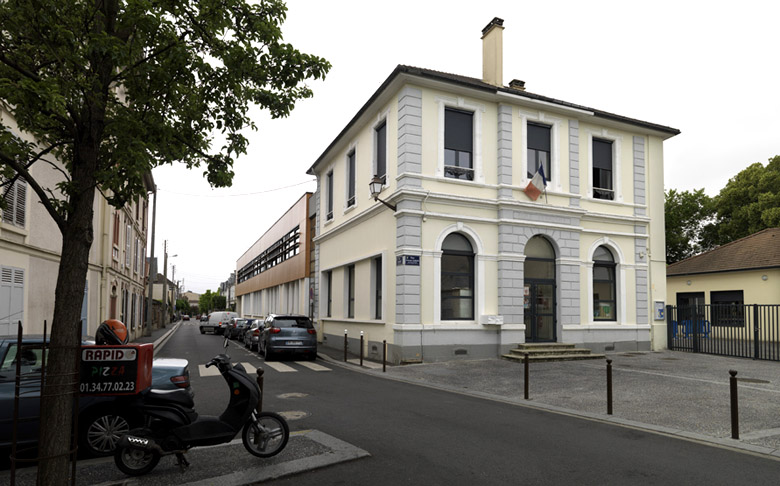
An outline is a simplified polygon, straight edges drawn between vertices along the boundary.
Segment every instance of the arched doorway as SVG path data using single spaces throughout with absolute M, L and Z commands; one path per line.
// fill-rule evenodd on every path
M 474 289 L 475 285 L 474 272 L 474 252 L 472 246 L 466 237 L 458 233 L 452 233 L 446 237 L 442 245 L 441 272 L 441 320 L 474 320 Z
M 557 322 L 555 311 L 556 309 L 555 252 L 553 247 L 544 237 L 536 236 L 529 240 L 525 247 L 524 278 L 524 317 L 526 342 L 555 342 L 557 338 L 556 328 Z

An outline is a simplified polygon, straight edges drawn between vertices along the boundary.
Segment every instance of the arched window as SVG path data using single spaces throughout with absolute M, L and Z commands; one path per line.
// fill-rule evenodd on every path
M 594 321 L 616 321 L 616 265 L 614 257 L 610 250 L 604 246 L 599 246 L 594 253 L 593 278 L 593 299 Z
M 474 252 L 469 240 L 460 233 L 453 233 L 446 237 L 442 245 L 441 272 L 441 320 L 474 320 Z

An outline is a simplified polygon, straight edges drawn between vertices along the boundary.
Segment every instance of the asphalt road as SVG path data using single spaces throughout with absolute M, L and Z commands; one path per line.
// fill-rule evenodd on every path
M 286 413 L 292 430 L 317 429 L 370 452 L 371 457 L 314 471 L 269 483 L 304 485 L 368 484 L 372 485 L 423 484 L 427 485 L 490 484 L 661 484 L 712 485 L 727 484 L 776 485 L 780 471 L 780 461 L 605 423 L 380 378 L 317 360 L 326 370 L 315 371 L 298 362 L 282 361 L 290 370 L 278 371 L 279 363 L 264 364 L 262 358 L 232 343 L 227 353 L 236 361 L 265 368 L 264 409 Z M 197 326 L 184 324 L 165 346 L 161 355 L 189 359 L 197 410 L 202 414 L 220 414 L 227 401 L 227 387 L 219 376 L 200 376 L 199 366 L 221 351 L 222 337 L 199 334 Z

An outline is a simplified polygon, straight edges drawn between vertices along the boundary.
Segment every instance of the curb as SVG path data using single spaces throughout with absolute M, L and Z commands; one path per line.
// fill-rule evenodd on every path
M 164 346 L 173 334 L 176 332 L 183 321 L 178 321 L 172 328 L 159 338 L 153 342 L 153 350 L 155 357 L 159 351 L 161 351 Z

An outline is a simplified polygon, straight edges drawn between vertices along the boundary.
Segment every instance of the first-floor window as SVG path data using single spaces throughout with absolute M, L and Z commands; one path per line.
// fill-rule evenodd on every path
M 596 139 L 594 137 L 593 142 L 593 197 L 599 199 L 614 200 L 613 173 L 613 141 Z
M 347 292 L 348 298 L 347 307 L 348 311 L 347 316 L 349 318 L 355 318 L 355 264 L 348 266 L 346 270 L 347 282 Z
M 445 111 L 444 144 L 444 177 L 474 181 L 473 148 L 473 113 L 446 107 Z
M 732 291 L 713 291 L 710 293 L 711 311 L 711 322 L 712 326 L 743 327 L 745 324 L 745 312 L 743 290 L 734 290 Z
M 333 220 L 333 207 L 334 203 L 333 194 L 333 171 L 329 171 L 326 177 L 326 190 L 327 194 L 326 195 L 327 200 L 326 220 Z
M 375 289 L 375 300 L 374 304 L 375 310 L 375 319 L 382 319 L 382 256 L 374 258 L 374 267 Z
M 4 185 L 0 185 L 0 196 L 3 200 L 2 219 L 3 222 L 24 228 L 26 221 L 26 200 L 27 184 L 25 180 L 20 177 L 10 186 Z M 4 178 L 0 177 L 0 182 L 4 182 Z
M 329 317 L 331 316 L 332 308 L 332 271 L 327 271 L 325 275 L 325 282 L 327 297 L 326 316 Z
M 599 246 L 594 253 L 593 278 L 593 295 L 594 317 L 594 321 L 616 321 L 616 264 L 613 256 L 609 249 L 604 246 Z
M 474 254 L 472 246 L 466 237 L 458 233 L 451 233 L 444 241 L 442 245 L 441 270 L 441 320 L 474 320 Z
M 7 335 L 16 334 L 18 321 L 23 321 L 24 299 L 24 270 L 12 267 L 0 266 L 0 333 Z

